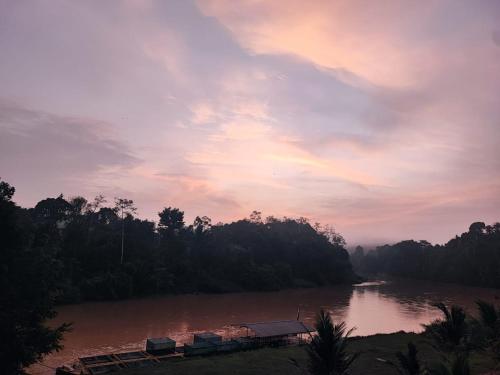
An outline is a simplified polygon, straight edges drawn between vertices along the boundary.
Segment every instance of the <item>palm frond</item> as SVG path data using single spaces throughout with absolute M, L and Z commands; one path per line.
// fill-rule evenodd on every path
M 478 308 L 480 320 L 482 324 L 494 330 L 500 319 L 499 315 L 494 305 L 490 303 L 480 300 L 475 302 Z
M 359 353 L 350 354 L 347 349 L 349 343 L 348 338 L 352 333 L 354 329 L 347 329 L 345 322 L 334 324 L 329 313 L 321 310 L 318 315 L 316 321 L 316 327 L 317 335 L 313 337 L 307 349 L 309 357 L 309 369 L 312 375 L 342 375 L 347 374 L 349 369 L 352 364 L 358 357 Z

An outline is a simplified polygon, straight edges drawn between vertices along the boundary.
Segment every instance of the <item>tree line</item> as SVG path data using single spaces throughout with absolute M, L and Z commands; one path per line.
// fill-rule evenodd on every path
M 197 217 L 192 224 L 185 223 L 184 212 L 177 208 L 167 207 L 160 211 L 158 223 L 135 217 L 136 209 L 132 200 L 117 197 L 110 203 L 101 195 L 90 201 L 82 197 L 67 198 L 60 196 L 42 200 L 29 210 L 13 205 L 13 224 L 21 232 L 25 247 L 37 249 L 57 265 L 57 301 L 62 303 L 86 300 L 127 298 L 161 293 L 220 292 L 251 290 L 273 290 L 297 286 L 311 286 L 350 282 L 354 277 L 343 238 L 328 227 L 312 225 L 304 218 L 297 219 L 269 217 L 263 220 L 260 213 L 255 211 L 247 218 L 230 223 L 213 225 L 209 217 Z M 4 182 L 5 189 L 12 189 L 10 196 L 4 195 L 3 200 L 11 200 L 14 189 Z
M 380 273 L 401 277 L 447 282 L 476 286 L 500 288 L 500 223 L 488 225 L 482 222 L 476 222 L 471 224 L 468 231 L 452 239 L 443 245 L 433 245 L 426 241 L 407 240 L 391 245 L 380 246 L 371 251 L 365 252 L 362 247 L 357 247 L 351 256 L 352 263 L 356 271 L 362 274 L 368 275 Z

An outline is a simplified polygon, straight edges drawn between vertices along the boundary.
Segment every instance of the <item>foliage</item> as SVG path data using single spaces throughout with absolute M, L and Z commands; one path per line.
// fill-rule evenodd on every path
M 2 242 L 0 249 L 1 264 L 0 269 L 0 362 L 2 366 L 2 373 L 9 374 L 19 374 L 23 372 L 23 368 L 39 360 L 51 351 L 60 349 L 62 336 L 69 328 L 68 323 L 55 328 L 50 328 L 45 325 L 46 320 L 54 317 L 56 313 L 53 309 L 54 293 L 57 289 L 58 276 L 61 269 L 61 264 L 55 256 L 58 250 L 48 238 L 36 239 L 33 235 L 32 223 L 27 213 L 11 201 L 14 194 L 14 188 L 4 182 L 0 182 L 0 238 Z M 60 209 L 57 199 L 50 206 Z M 40 220 L 45 224 L 46 217 L 41 215 Z M 48 207 L 41 206 L 42 214 Z
M 124 219 L 124 215 L 131 216 L 138 210 L 134 205 L 134 201 L 124 198 L 115 198 L 115 205 L 114 210 L 120 215 L 121 221 L 121 249 L 120 264 L 123 264 L 124 256 L 124 244 L 125 232 Z M 77 202 L 81 202 L 86 200 L 83 198 L 76 198 Z M 72 200 L 75 201 L 75 198 Z
M 489 329 L 492 337 L 500 337 L 500 310 L 497 310 L 494 305 L 485 301 L 480 300 L 476 301 L 479 312 L 480 322 Z
M 490 356 L 494 358 L 496 362 L 500 364 L 500 309 L 498 309 L 492 304 L 482 300 L 478 300 L 476 303 L 478 308 L 479 318 L 472 322 L 476 324 L 473 332 L 475 341 L 479 343 L 478 346 L 483 348 Z
M 433 305 L 443 313 L 443 319 L 439 319 L 425 326 L 425 332 L 433 338 L 439 348 L 445 351 L 452 351 L 467 350 L 468 340 L 467 341 L 468 326 L 466 320 L 466 315 L 464 309 L 459 306 L 452 306 L 450 310 L 444 303 L 437 303 Z
M 418 352 L 417 348 L 413 342 L 409 342 L 407 346 L 408 350 L 407 349 L 407 354 L 401 352 L 397 352 L 396 356 L 398 360 L 400 369 L 400 373 L 406 375 L 419 375 L 421 372 L 421 365 L 419 360 L 417 356 Z
M 307 347 L 301 346 L 284 347 L 264 349 L 252 351 L 246 351 L 220 356 L 194 358 L 187 360 L 167 361 L 158 366 L 139 369 L 123 369 L 123 375 L 163 375 L 167 374 L 176 375 L 212 374 L 225 375 L 233 374 L 246 375 L 271 374 L 294 375 L 304 374 L 308 362 Z M 398 375 L 397 369 L 380 362 L 377 358 L 387 358 L 396 362 L 395 353 L 411 340 L 419 349 L 418 354 L 422 361 L 431 362 L 442 362 L 441 358 L 428 343 L 427 337 L 412 333 L 399 332 L 391 334 L 381 334 L 364 337 L 353 337 L 349 339 L 348 353 L 363 352 L 351 366 L 351 375 Z M 490 368 L 481 353 L 472 353 L 471 367 L 474 374 L 482 374 L 487 372 Z M 449 370 L 449 364 L 445 363 L 445 369 Z M 294 357 L 294 361 L 289 360 Z
M 427 370 L 426 375 L 471 375 L 471 373 L 468 356 L 464 354 L 458 354 L 453 360 L 450 367 L 443 363 L 439 363 L 432 366 Z
M 407 354 L 399 351 L 395 354 L 397 360 L 397 364 L 390 360 L 382 358 L 377 358 L 378 361 L 388 365 L 395 369 L 400 375 L 422 375 L 427 374 L 418 357 L 418 351 L 416 346 L 411 340 L 407 345 Z
M 58 263 L 58 287 L 54 295 L 58 303 L 77 302 L 83 300 L 117 299 L 164 293 L 205 292 L 223 292 L 247 290 L 273 290 L 303 285 L 324 285 L 352 282 L 355 278 L 341 236 L 328 227 L 315 230 L 305 219 L 273 218 L 262 220 L 260 212 L 253 212 L 251 218 L 230 223 L 213 225 L 209 217 L 200 215 L 191 224 L 186 224 L 184 212 L 178 208 L 167 207 L 160 211 L 158 224 L 135 217 L 136 209 L 132 200 L 117 197 L 109 208 L 103 195 L 89 201 L 82 197 L 67 198 L 60 196 L 44 199 L 30 209 L 18 209 L 30 223 L 25 236 L 32 238 L 32 246 L 54 249 L 47 255 L 51 262 Z M 0 191 L 4 196 L 12 195 L 9 185 L 0 185 Z
M 312 375 L 339 375 L 348 374 L 351 366 L 360 354 L 358 353 L 351 354 L 347 351 L 348 345 L 348 338 L 354 329 L 347 330 L 345 322 L 337 324 L 333 323 L 329 313 L 322 310 L 318 314 L 315 327 L 318 334 L 312 338 L 307 350 L 309 358 L 309 369 Z
M 459 283 L 469 285 L 500 288 L 500 228 L 500 223 L 489 225 L 479 222 L 471 224 L 468 231 L 450 241 L 444 245 L 432 245 L 426 241 L 417 241 L 409 240 L 390 245 L 379 246 L 374 251 L 365 251 L 357 250 L 353 256 L 353 263 L 356 271 L 365 274 L 383 273 L 400 277 Z

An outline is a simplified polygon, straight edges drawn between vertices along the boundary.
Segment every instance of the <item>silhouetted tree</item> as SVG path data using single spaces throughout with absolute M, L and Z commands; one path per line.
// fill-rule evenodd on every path
M 77 302 L 83 300 L 119 299 L 156 293 L 209 292 L 222 292 L 248 290 L 274 290 L 287 287 L 325 285 L 350 282 L 356 279 L 345 248 L 338 243 L 333 243 L 323 234 L 319 233 L 304 219 L 276 218 L 260 221 L 241 220 L 226 224 L 211 225 L 211 219 L 205 216 L 197 217 L 188 228 L 184 221 L 184 212 L 177 208 L 168 207 L 160 212 L 158 227 L 151 221 L 134 218 L 135 208 L 130 200 L 117 198 L 114 207 L 107 207 L 104 197 L 98 196 L 91 202 L 80 196 L 67 200 L 62 195 L 42 200 L 33 208 L 19 211 L 24 213 L 30 225 L 26 227 L 25 239 L 30 239 L 30 247 L 44 250 L 44 255 L 57 265 L 57 289 L 52 293 L 58 303 Z M 4 183 L 0 188 L 0 194 L 6 197 L 12 196 L 14 189 Z
M 406 354 L 401 352 L 397 352 L 396 354 L 400 367 L 402 373 L 406 375 L 419 375 L 422 369 L 420 362 L 417 356 L 418 352 L 417 348 L 412 342 L 408 342 L 408 349 Z
M 431 375 L 471 375 L 471 372 L 469 362 L 467 355 L 463 354 L 456 355 L 453 360 L 450 367 L 443 363 L 439 363 L 432 366 L 427 370 L 426 374 Z
M 396 369 L 400 375 L 423 375 L 427 373 L 423 366 L 422 366 L 418 357 L 418 351 L 416 347 L 412 341 L 407 344 L 407 353 L 399 352 L 395 354 L 398 362 L 397 364 L 390 360 L 378 358 L 378 360 Z
M 479 313 L 479 320 L 480 326 L 474 329 L 475 339 L 479 335 L 480 346 L 486 350 L 495 361 L 500 362 L 500 309 L 497 309 L 493 304 L 480 300 L 476 302 Z
M 69 325 L 64 324 L 55 328 L 50 328 L 45 325 L 46 321 L 56 315 L 53 306 L 53 295 L 57 287 L 60 268 L 60 263 L 53 258 L 55 249 L 51 245 L 41 246 L 34 246 L 33 237 L 30 233 L 32 229 L 30 217 L 11 200 L 16 190 L 5 182 L 0 181 L 0 288 L 0 361 L 3 374 L 19 374 L 23 373 L 23 368 L 40 360 L 44 355 L 61 348 L 61 340 L 64 332 L 69 329 Z
M 450 311 L 444 303 L 437 303 L 433 305 L 443 313 L 443 319 L 439 319 L 427 325 L 424 325 L 425 331 L 436 343 L 438 348 L 447 351 L 454 351 L 467 350 L 467 324 L 465 311 L 459 306 L 452 306 Z
M 312 375 L 338 375 L 349 374 L 349 370 L 352 364 L 358 357 L 359 353 L 350 354 L 347 352 L 348 342 L 348 338 L 354 329 L 347 330 L 345 322 L 334 324 L 329 313 L 321 310 L 317 317 L 315 327 L 318 335 L 312 337 L 311 341 L 307 348 L 307 352 L 309 357 L 309 369 Z
M 178 232 L 185 227 L 184 218 L 184 212 L 177 208 L 167 207 L 162 211 L 158 214 L 160 218 L 158 225 L 158 229 L 162 232 L 166 234 L 171 235 Z
M 471 224 L 468 231 L 450 241 L 444 245 L 432 245 L 426 241 L 404 241 L 391 245 L 378 246 L 375 250 L 366 252 L 362 258 L 352 257 L 356 271 L 365 274 L 372 274 L 381 273 L 401 277 L 451 282 L 470 285 L 500 288 L 500 255 L 500 223 L 489 225 L 479 222 Z
M 124 215 L 131 215 L 137 211 L 137 209 L 134 205 L 133 201 L 128 199 L 122 198 L 115 198 L 115 207 L 116 211 L 120 214 L 121 222 L 121 251 L 120 264 L 123 264 L 124 254 L 124 227 L 125 229 L 124 220 Z
M 2 181 L 0 179 L 0 201 L 6 202 L 10 202 L 15 192 L 15 188 L 7 183 L 8 182 Z
M 256 223 L 261 223 L 262 221 L 262 213 L 259 211 L 253 210 L 249 217 L 249 218 L 251 222 Z
M 202 217 L 197 216 L 194 221 L 193 224 L 193 230 L 196 235 L 199 235 L 206 232 L 210 230 L 212 225 L 211 223 L 211 219 L 210 218 L 206 216 L 202 216 Z
M 497 310 L 493 304 L 481 300 L 477 300 L 476 304 L 478 308 L 480 320 L 485 327 L 489 328 L 493 337 L 500 337 L 500 310 Z

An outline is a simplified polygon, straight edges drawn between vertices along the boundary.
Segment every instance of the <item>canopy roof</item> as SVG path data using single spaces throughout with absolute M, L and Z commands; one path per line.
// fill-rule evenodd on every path
M 305 333 L 313 332 L 314 330 L 306 326 L 303 322 L 295 320 L 285 320 L 283 321 L 260 322 L 256 323 L 242 323 L 238 325 L 238 326 L 250 329 L 254 332 L 256 337 L 267 337 L 282 336 Z

